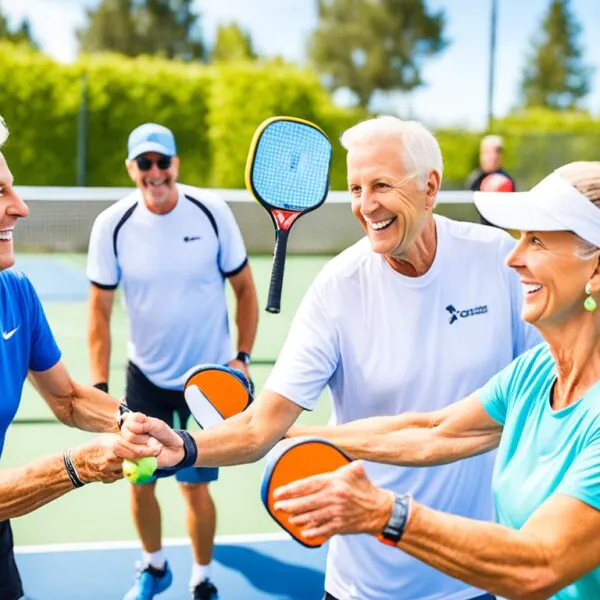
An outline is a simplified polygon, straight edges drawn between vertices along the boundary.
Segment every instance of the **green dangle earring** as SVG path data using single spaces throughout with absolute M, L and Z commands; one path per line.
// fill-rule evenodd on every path
M 591 295 L 591 282 L 588 282 L 585 287 L 585 293 L 588 295 L 584 302 L 584 307 L 586 311 L 592 312 L 596 311 L 597 307 L 597 303 Z

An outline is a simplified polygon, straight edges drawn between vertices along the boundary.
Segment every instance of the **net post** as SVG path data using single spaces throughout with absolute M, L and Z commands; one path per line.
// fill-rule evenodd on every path
M 81 95 L 80 106 L 78 116 L 77 139 L 77 162 L 76 185 L 82 187 L 86 186 L 87 164 L 88 128 L 88 78 L 87 73 L 83 73 L 81 77 Z

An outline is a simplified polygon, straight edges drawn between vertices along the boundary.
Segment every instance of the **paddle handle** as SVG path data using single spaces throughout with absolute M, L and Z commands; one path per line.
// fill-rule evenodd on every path
M 289 232 L 288 230 L 278 228 L 276 231 L 274 251 L 274 255 L 270 285 L 266 310 L 268 312 L 276 314 L 280 312 L 280 307 L 287 248 L 287 243 Z

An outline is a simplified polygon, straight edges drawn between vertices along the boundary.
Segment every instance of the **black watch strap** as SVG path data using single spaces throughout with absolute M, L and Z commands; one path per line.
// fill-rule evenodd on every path
M 236 359 L 240 361 L 246 363 L 244 364 L 249 365 L 251 361 L 251 356 L 248 352 L 239 351 L 236 356 Z
M 410 510 L 412 499 L 411 494 L 394 494 L 394 501 L 390 518 L 387 524 L 378 537 L 383 542 L 394 546 L 398 544 L 403 534 L 410 515 Z
M 132 411 L 128 407 L 126 402 L 126 398 L 122 398 L 117 413 L 117 423 L 119 432 L 121 428 L 126 414 L 130 413 Z

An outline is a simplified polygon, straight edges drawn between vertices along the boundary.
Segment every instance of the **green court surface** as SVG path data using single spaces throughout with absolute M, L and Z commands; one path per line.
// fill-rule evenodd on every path
M 123 481 L 108 485 L 94 484 L 73 492 L 43 508 L 12 522 L 17 546 L 58 543 L 133 540 L 136 536 L 129 514 L 129 485 Z M 89 382 L 86 340 L 87 314 L 83 273 L 86 259 L 83 255 L 37 255 L 21 254 L 16 265 L 30 276 L 40 295 L 69 371 L 78 382 Z M 272 262 L 271 256 L 255 256 L 251 260 L 259 297 L 260 315 L 259 332 L 253 356 L 259 364 L 252 365 L 252 375 L 259 390 L 264 383 L 271 368 L 270 364 L 277 356 L 297 307 L 308 286 L 329 257 L 290 256 L 287 261 L 281 314 L 274 315 L 264 312 Z M 81 443 L 93 436 L 50 421 L 54 418 L 43 401 L 27 383 L 23 399 L 15 423 L 9 428 L 2 460 L 2 468 L 22 465 L 38 456 L 57 452 L 66 447 Z M 263 466 L 262 461 L 257 464 L 223 468 L 218 482 L 211 486 L 218 510 L 218 535 L 264 533 L 280 531 L 262 507 L 259 490 Z M 126 360 L 127 320 L 120 302 L 116 302 L 112 320 L 113 350 L 111 362 L 111 394 L 123 394 Z M 158 493 L 163 511 L 163 534 L 165 538 L 179 538 L 185 536 L 184 507 L 174 481 L 164 480 L 159 483 Z M 57 272 L 68 272 L 79 281 L 69 289 L 79 289 L 75 301 L 53 300 L 53 292 L 64 286 L 59 277 L 48 276 L 54 267 L 60 267 Z M 325 393 L 314 413 L 303 413 L 302 423 L 325 423 L 331 410 Z M 230 317 L 235 318 L 230 294 Z

